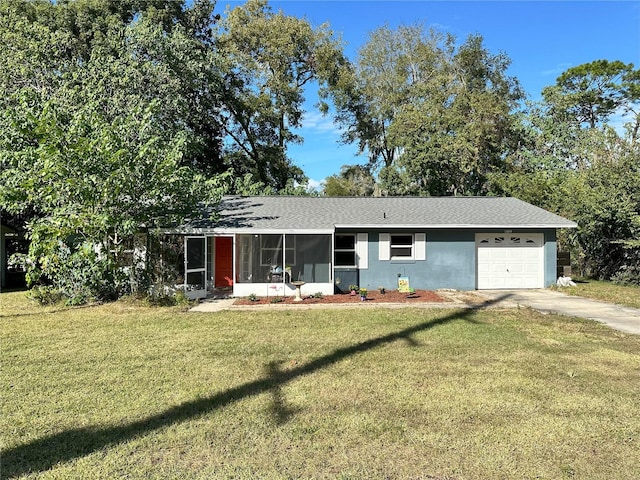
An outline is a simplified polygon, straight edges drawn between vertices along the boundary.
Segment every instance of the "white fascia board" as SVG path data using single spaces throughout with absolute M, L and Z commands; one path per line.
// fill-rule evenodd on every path
M 227 229 L 223 228 L 179 228 L 177 229 L 171 229 L 163 230 L 162 233 L 167 234 L 194 235 L 202 236 L 203 235 L 213 236 L 218 235 L 226 235 L 228 236 L 236 234 L 334 234 L 334 229 L 260 229 L 244 228 L 240 229 L 232 228 Z
M 168 229 L 160 231 L 164 234 L 172 234 L 192 236 L 197 236 L 214 235 L 214 229 L 204 228 L 175 228 L 173 229 Z
M 472 224 L 451 224 L 423 225 L 383 224 L 360 224 L 336 224 L 335 229 L 342 229 L 360 230 L 379 229 L 387 230 L 396 229 L 412 230 L 421 229 L 538 229 L 561 228 L 576 228 L 577 224 L 573 222 L 569 222 L 569 224 L 520 224 L 516 225 L 508 224 L 504 225 L 496 224 Z
M 301 229 L 251 229 L 253 228 L 235 229 L 209 229 L 204 232 L 205 234 L 214 235 L 252 234 L 286 234 L 290 235 L 295 234 L 333 234 L 334 230 L 320 229 L 307 229 L 309 230 Z

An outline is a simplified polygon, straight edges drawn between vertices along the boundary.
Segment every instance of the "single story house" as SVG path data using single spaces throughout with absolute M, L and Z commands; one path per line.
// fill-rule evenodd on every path
M 303 294 L 321 292 L 326 295 L 347 291 L 352 284 L 369 289 L 397 289 L 400 281 L 412 288 L 433 290 L 442 288 L 462 290 L 548 287 L 556 281 L 556 229 L 577 227 L 575 223 L 518 199 L 507 197 L 347 197 L 229 196 L 221 200 L 217 221 L 193 220 L 172 232 L 185 236 L 184 280 L 186 293 L 193 298 L 205 297 L 208 291 L 225 286 L 235 296 L 295 295 L 295 282 L 304 282 Z

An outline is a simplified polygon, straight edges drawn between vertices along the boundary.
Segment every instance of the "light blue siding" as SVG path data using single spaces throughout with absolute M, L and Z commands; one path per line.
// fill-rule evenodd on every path
M 555 284 L 557 279 L 556 277 L 557 271 L 557 242 L 556 231 L 552 229 L 548 230 L 544 230 L 545 245 L 544 246 L 544 272 L 545 288 Z
M 360 285 L 366 288 L 373 289 L 383 286 L 388 289 L 397 289 L 398 276 L 409 277 L 410 284 L 413 288 L 424 289 L 452 288 L 462 290 L 475 290 L 475 244 L 474 233 L 469 231 L 430 231 L 420 230 L 426 234 L 426 260 L 379 260 L 378 244 L 379 232 L 369 232 L 369 268 L 365 270 L 360 270 Z M 393 233 L 418 233 L 414 231 L 393 231 Z
M 411 288 L 432 290 L 446 288 L 461 290 L 475 290 L 477 284 L 476 271 L 477 263 L 476 256 L 475 233 L 492 232 L 496 230 L 420 230 L 416 231 L 400 230 L 368 231 L 369 237 L 368 253 L 369 257 L 368 269 L 359 269 L 359 286 L 374 290 L 380 286 L 390 289 L 397 289 L 398 276 L 409 277 Z M 426 260 L 379 260 L 379 233 L 416 233 L 426 232 Z M 556 233 L 554 229 L 534 230 L 514 230 L 514 232 L 544 233 L 544 285 L 549 286 L 555 282 L 556 268 Z

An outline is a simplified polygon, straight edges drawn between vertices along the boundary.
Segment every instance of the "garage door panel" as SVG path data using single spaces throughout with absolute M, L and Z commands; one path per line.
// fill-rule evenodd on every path
M 528 264 L 523 266 L 523 271 L 528 274 L 532 274 L 540 272 L 539 271 L 539 266 L 535 264 Z
M 542 234 L 505 235 L 501 234 L 476 234 L 477 267 L 477 289 L 523 288 L 540 288 L 544 286 L 544 261 L 543 238 Z
M 490 258 L 495 261 L 506 261 L 509 257 L 509 253 L 507 249 L 505 248 L 497 248 L 493 250 L 494 251 L 490 254 Z
M 489 273 L 490 271 L 490 267 L 487 265 L 483 265 L 478 267 L 478 273 L 479 275 L 483 275 Z
M 492 264 L 491 267 L 490 272 L 494 274 L 498 277 L 506 275 L 505 271 L 506 272 L 508 268 L 506 264 Z
M 526 258 L 523 252 L 519 249 L 509 249 L 508 252 L 508 260 L 512 261 L 515 260 L 520 261 L 525 259 Z
M 524 258 L 532 260 L 537 260 L 539 259 L 540 249 L 542 247 L 534 248 L 522 247 L 522 252 L 523 258 Z
M 513 275 L 514 274 L 519 274 L 526 273 L 525 270 L 525 266 L 521 264 L 515 263 L 511 263 L 508 267 L 508 272 Z

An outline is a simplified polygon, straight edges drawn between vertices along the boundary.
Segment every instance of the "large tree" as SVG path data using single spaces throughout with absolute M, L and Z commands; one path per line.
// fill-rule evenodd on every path
M 156 2 L 143 1 L 107 2 L 95 0 L 83 0 L 53 4 L 42 1 L 28 2 L 10 0 L 2 4 L 2 33 L 7 55 L 0 69 L 2 92 L 9 103 L 14 93 L 29 91 L 35 102 L 53 100 L 71 110 L 87 103 L 97 103 L 106 118 L 117 118 L 120 113 L 136 109 L 140 111 L 153 100 L 158 100 L 157 118 L 169 131 L 189 133 L 184 162 L 198 166 L 202 171 L 218 173 L 225 167 L 219 161 L 222 134 L 216 118 L 221 102 L 221 60 L 213 45 L 214 37 L 211 30 L 213 3 L 200 0 L 187 9 L 179 1 L 163 2 L 161 9 Z
M 210 140 L 214 145 L 219 133 L 203 134 L 197 126 L 215 110 L 215 100 L 203 87 L 213 84 L 201 68 L 215 73 L 216 59 L 201 25 L 210 24 L 210 9 L 201 1 L 188 10 L 173 1 L 160 11 L 152 1 L 142 9 L 132 3 L 78 2 L 51 4 L 43 2 L 8 2 L 0 5 L 0 41 L 6 48 L 0 73 L 0 207 L 13 214 L 30 213 L 28 232 L 31 242 L 31 281 L 42 275 L 76 301 L 85 301 L 88 295 L 114 296 L 115 277 L 124 273 L 121 253 L 135 232 L 181 221 L 199 202 L 215 202 L 222 190 L 219 175 L 205 177 L 202 172 L 211 170 L 200 161 Z M 91 278 L 69 282 L 83 271 L 91 272 Z M 102 245 L 97 255 L 95 245 Z
M 515 112 L 522 95 L 517 81 L 505 74 L 510 62 L 505 54 L 494 55 L 487 51 L 480 36 L 470 36 L 462 45 L 457 45 L 455 37 L 432 30 L 425 32 L 422 26 L 416 25 L 392 30 L 387 27 L 376 30 L 361 51 L 351 77 L 335 95 L 338 111 L 337 119 L 346 127 L 345 141 L 357 141 L 362 152 L 368 152 L 371 166 L 381 168 L 379 176 L 382 188 L 391 194 L 458 195 L 481 194 L 487 191 L 487 174 L 502 167 L 505 155 L 518 144 L 518 121 Z
M 547 87 L 542 92 L 546 103 L 552 106 L 551 113 L 556 120 L 575 122 L 580 125 L 585 125 L 592 129 L 605 124 L 611 116 L 617 113 L 633 114 L 633 139 L 637 138 L 638 130 L 638 118 L 640 102 L 640 71 L 633 69 L 633 64 L 626 64 L 620 61 L 597 60 L 568 69 L 558 77 L 555 85 Z
M 292 180 L 299 182 L 305 179 L 302 170 L 293 165 L 287 154 L 287 146 L 292 143 L 301 143 L 302 139 L 293 130 L 301 125 L 305 88 L 313 82 L 322 84 L 333 83 L 346 62 L 342 54 L 341 45 L 325 24 L 315 29 L 306 20 L 286 15 L 282 12 L 274 13 L 264 0 L 250 0 L 245 4 L 231 10 L 221 24 L 220 47 L 226 56 L 227 64 L 224 81 L 225 96 L 222 123 L 227 139 L 225 154 L 229 164 L 237 175 L 252 174 L 254 180 L 281 190 Z

